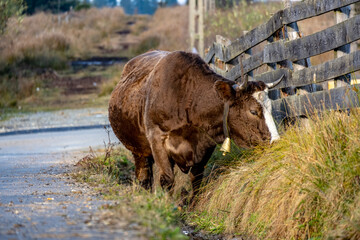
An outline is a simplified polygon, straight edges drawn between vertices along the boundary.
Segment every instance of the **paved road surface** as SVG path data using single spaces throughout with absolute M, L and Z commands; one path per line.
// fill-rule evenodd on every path
M 97 199 L 86 186 L 77 184 L 64 174 L 75 163 L 87 153 L 82 150 L 88 150 L 91 145 L 94 149 L 98 146 L 103 146 L 103 142 L 107 140 L 107 132 L 102 128 L 93 129 L 57 132 L 49 132 L 0 136 L 0 239 L 125 239 L 142 239 L 141 235 L 136 226 L 132 226 L 125 222 L 119 221 L 118 225 L 110 227 L 98 217 L 98 207 L 106 202 Z M 112 134 L 112 140 L 116 140 Z

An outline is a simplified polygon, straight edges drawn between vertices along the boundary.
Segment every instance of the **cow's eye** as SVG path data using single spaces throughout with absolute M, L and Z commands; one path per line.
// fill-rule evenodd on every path
M 258 116 L 258 112 L 255 110 L 250 110 L 251 114 L 256 115 L 254 116 Z

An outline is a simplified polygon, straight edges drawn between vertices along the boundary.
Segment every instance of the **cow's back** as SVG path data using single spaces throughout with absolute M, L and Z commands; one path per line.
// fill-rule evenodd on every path
M 143 115 L 145 107 L 146 93 L 146 82 L 149 78 L 149 76 L 160 59 L 167 55 L 169 52 L 157 51 L 152 51 L 136 57 L 129 61 L 125 66 L 120 80 L 111 95 L 109 106 L 109 119 L 114 133 L 125 146 L 134 153 L 137 153 L 146 156 L 151 155 L 151 150 L 145 135 L 145 130 L 143 120 Z

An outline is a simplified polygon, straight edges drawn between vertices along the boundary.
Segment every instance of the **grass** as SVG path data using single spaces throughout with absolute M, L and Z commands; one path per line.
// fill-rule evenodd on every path
M 159 40 L 158 44 L 157 49 L 162 50 L 170 51 L 179 50 L 189 50 L 189 44 L 188 21 L 188 6 L 177 6 L 179 7 L 163 8 L 158 8 L 148 26 L 148 30 L 139 35 L 141 39 L 150 39 L 155 38 Z M 166 21 L 163 20 L 166 19 Z
M 152 49 L 175 50 L 186 50 L 187 26 L 187 6 L 166 9 L 161 9 L 153 16 L 143 15 L 131 16 L 125 15 L 121 8 L 106 8 L 98 9 L 92 8 L 70 13 L 66 16 L 40 12 L 31 16 L 25 16 L 20 24 L 16 19 L 10 19 L 7 29 L 0 37 L 0 105 L 2 112 L 11 111 L 16 108 L 29 110 L 57 109 L 62 106 L 66 108 L 89 106 L 100 106 L 105 107 L 110 94 L 115 85 L 122 70 L 122 66 L 105 69 L 98 67 L 93 67 L 82 70 L 76 71 L 70 67 L 70 61 L 78 59 L 85 59 L 93 57 L 125 57 L 129 58 Z M 56 70 L 56 74 L 61 77 L 79 78 L 84 77 L 100 76 L 103 80 L 98 92 L 90 95 L 64 96 L 62 89 L 58 89 L 50 83 L 57 80 L 47 78 L 46 73 L 49 69 Z M 171 19 L 164 22 L 162 18 Z M 177 28 L 173 28 L 172 24 L 176 24 Z
M 242 36 L 244 31 L 249 31 L 263 23 L 267 21 L 271 16 L 271 15 L 284 8 L 282 3 L 248 3 L 243 0 L 237 5 L 235 4 L 232 8 L 218 9 L 212 13 L 209 13 L 205 18 L 205 46 L 210 46 L 215 40 L 215 35 L 220 35 L 231 40 L 234 40 L 239 37 Z
M 188 183 L 184 184 L 186 175 L 176 174 L 176 189 L 172 198 L 156 186 L 154 193 L 146 192 L 134 181 L 134 168 L 129 151 L 117 150 L 113 153 L 93 157 L 83 167 L 83 171 L 75 177 L 95 186 L 106 198 L 120 200 L 130 206 L 140 224 L 149 229 L 153 229 L 152 238 L 173 239 L 182 238 L 179 228 L 182 220 L 199 231 L 201 230 L 211 234 L 223 234 L 240 235 L 246 239 L 359 239 L 360 233 L 360 110 L 354 109 L 349 112 L 333 111 L 314 116 L 305 127 L 300 124 L 287 129 L 280 140 L 271 146 L 265 145 L 249 150 L 238 149 L 234 146 L 231 154 L 223 157 L 217 149 L 206 168 L 206 176 L 201 193 L 197 197 L 195 207 L 180 209 L 176 207 L 181 198 L 181 194 L 177 194 L 183 187 L 188 188 Z M 119 205 L 115 207 L 121 210 L 124 206 Z
M 152 194 L 140 187 L 137 183 L 133 182 L 134 176 L 134 166 L 131 155 L 129 152 L 121 148 L 113 150 L 111 145 L 107 146 L 108 151 L 103 154 L 97 155 L 93 153 L 79 161 L 78 166 L 78 171 L 73 174 L 73 177 L 79 181 L 89 184 L 106 199 L 116 200 L 122 203 L 111 207 L 111 210 L 118 216 L 125 216 L 129 222 L 137 222 L 145 229 L 144 233 L 148 239 L 188 239 L 181 232 L 179 225 L 181 218 L 181 213 L 168 194 L 158 188 Z
M 198 198 L 195 210 L 188 215 L 187 220 L 196 225 L 204 226 L 209 232 L 244 233 L 259 239 L 318 239 L 327 238 L 358 239 L 360 235 L 359 201 L 360 187 L 359 177 L 360 173 L 360 110 L 353 110 L 349 116 L 345 113 L 333 112 L 327 113 L 323 116 L 311 119 L 309 128 L 293 127 L 285 132 L 280 141 L 270 147 L 260 146 L 242 159 L 223 175 L 210 181 Z

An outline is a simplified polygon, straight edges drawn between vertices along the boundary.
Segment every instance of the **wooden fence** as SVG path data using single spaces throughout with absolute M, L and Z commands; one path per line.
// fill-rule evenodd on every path
M 241 70 L 239 59 L 241 55 L 245 55 L 243 62 L 244 74 L 248 74 L 252 80 L 268 83 L 284 75 L 284 80 L 275 89 L 294 88 L 300 88 L 308 85 L 314 87 L 306 88 L 306 95 L 295 95 L 279 98 L 281 94 L 272 94 L 273 102 L 273 115 L 278 122 L 287 117 L 295 117 L 305 115 L 316 109 L 320 110 L 327 109 L 346 109 L 352 106 L 359 106 L 358 93 L 360 85 L 349 85 L 350 74 L 360 70 L 360 51 L 350 52 L 350 44 L 360 39 L 360 15 L 356 15 L 350 18 L 350 5 L 360 1 L 360 0 L 309 0 L 277 12 L 265 23 L 247 33 L 233 42 L 219 40 L 212 45 L 204 58 L 216 72 L 231 80 L 241 81 Z M 334 10 L 338 20 L 336 25 L 302 38 L 298 31 L 296 21 L 321 15 Z M 339 53 L 335 59 L 315 66 L 310 66 L 309 58 L 332 50 Z M 345 87 L 340 87 L 329 90 L 325 89 L 315 92 L 315 88 L 321 88 L 313 85 L 336 79 L 345 82 Z M 254 70 L 264 66 L 268 65 L 268 71 L 254 75 Z M 266 43 L 262 50 L 252 55 L 252 49 L 262 43 Z M 295 29 L 295 37 L 290 37 L 290 32 Z

